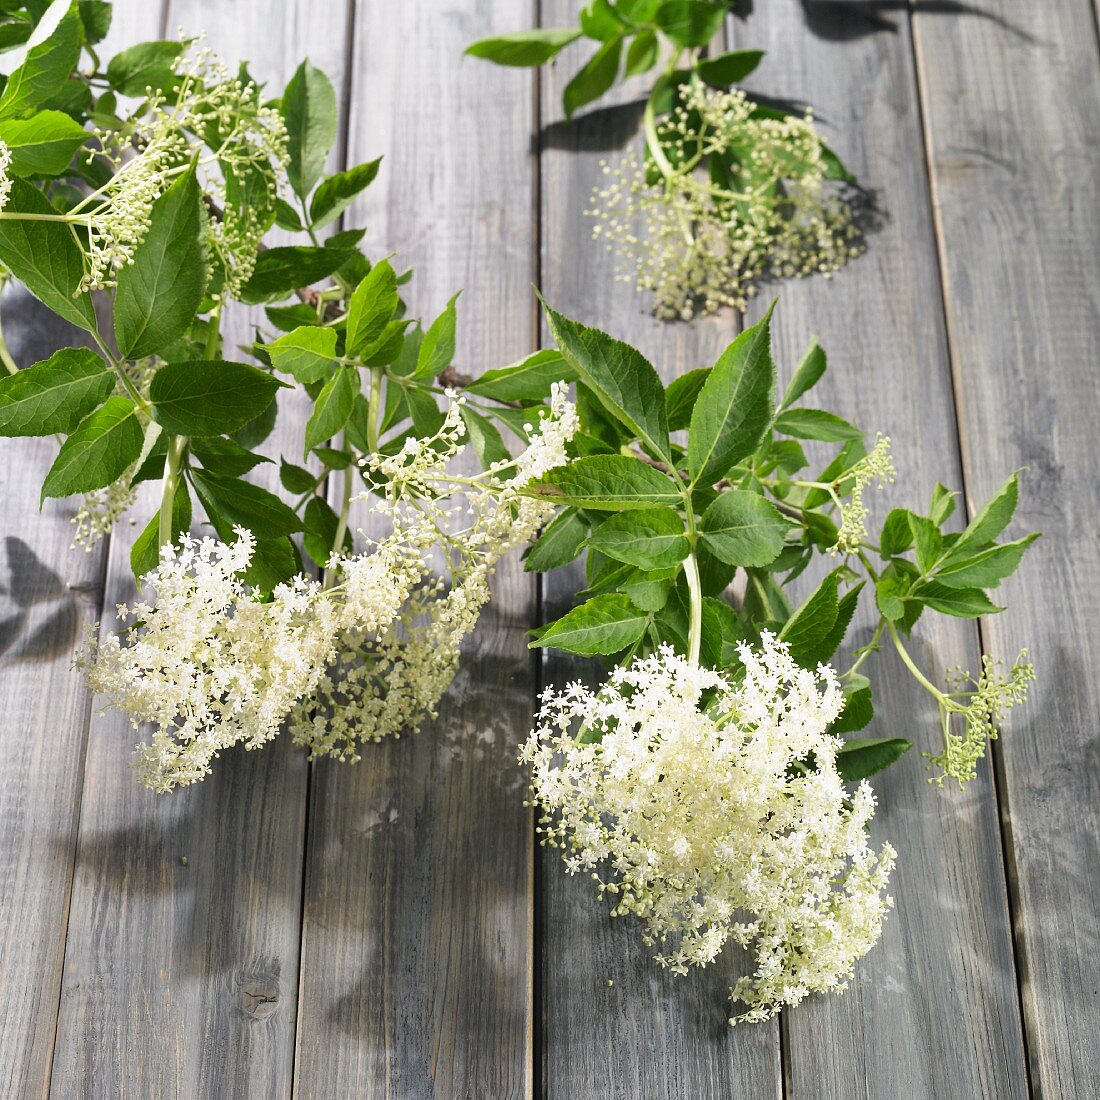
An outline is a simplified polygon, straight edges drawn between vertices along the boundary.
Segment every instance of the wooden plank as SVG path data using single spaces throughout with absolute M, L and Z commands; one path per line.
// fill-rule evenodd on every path
M 210 777 L 185 791 L 158 797 L 137 785 L 127 765 L 135 737 L 118 715 L 106 710 L 93 717 L 53 1083 L 53 1096 L 150 1097 L 289 1096 L 292 1071 L 299 954 L 301 887 L 308 768 L 303 754 L 283 738 L 253 754 L 238 748 L 222 755 Z M 342 85 L 346 14 L 335 5 L 305 13 L 305 5 L 291 5 L 273 21 L 256 6 L 212 8 L 195 0 L 170 4 L 166 25 L 208 32 L 210 43 L 230 65 L 247 58 L 252 72 L 278 92 L 306 52 Z M 128 562 L 129 539 L 118 537 L 111 547 L 106 605 L 133 598 Z M 288 403 L 281 408 L 279 428 L 264 449 L 272 454 L 300 447 L 303 410 Z M 228 349 L 251 338 L 239 310 L 223 326 Z
M 317 762 L 310 804 L 297 1087 L 299 1097 L 525 1097 L 531 1094 L 531 830 L 516 753 L 531 720 L 532 678 L 524 631 L 534 622 L 534 584 L 513 559 L 497 570 L 493 598 L 439 716 L 416 736 L 365 747 L 359 765 Z M 407 295 L 413 316 L 434 316 L 460 286 L 457 365 L 473 373 L 518 359 L 532 348 L 534 252 L 531 85 L 462 55 L 465 44 L 498 28 L 520 25 L 529 12 L 510 0 L 452 0 L 444 13 L 431 5 L 364 0 L 358 10 L 349 151 L 352 162 L 385 153 L 382 175 L 348 221 L 369 226 L 375 256 L 395 249 L 401 264 L 417 269 Z
M 70 894 L 75 856 L 90 697 L 71 662 L 82 631 L 100 618 L 107 547 L 103 542 L 89 554 L 71 548 L 73 503 L 50 501 L 41 509 L 37 498 L 42 478 L 58 451 L 53 439 L 7 441 L 0 479 L 5 507 L 5 577 L 0 614 L 0 691 L 7 703 L 0 727 L 0 754 L 4 760 L 4 782 L 0 786 L 0 823 L 5 839 L 0 865 L 0 1093 L 12 1096 L 41 1096 L 46 1092 L 51 1071 Z M 9 287 L 3 295 L 4 334 L 16 361 L 23 366 L 46 357 L 61 346 L 87 343 L 87 337 L 57 319 L 21 288 Z M 113 49 L 120 33 L 157 34 L 160 5 L 146 5 L 143 13 L 119 11 L 106 49 Z
M 946 292 L 948 329 L 961 408 L 964 465 L 969 493 L 980 502 L 1012 467 L 1027 466 L 1015 532 L 1039 528 L 1046 533 L 1011 588 L 1008 612 L 981 624 L 990 650 L 1011 657 L 1026 644 L 1039 674 L 1031 704 L 1012 715 L 997 748 L 1005 806 L 1025 1024 L 1033 1088 L 1045 1098 L 1100 1095 L 1100 1010 L 1095 958 L 1100 932 L 1100 880 L 1096 875 L 1100 818 L 1096 740 L 1100 695 L 1093 669 L 1100 658 L 1100 641 L 1091 602 L 1100 584 L 1100 486 L 1089 458 L 1095 437 L 1100 298 L 1100 87 L 1095 16 L 1086 0 L 1036 5 L 1020 0 L 1004 0 L 995 19 L 916 13 L 914 27 Z
M 897 902 L 878 947 L 857 966 L 858 978 L 843 997 L 814 998 L 785 1016 L 788 1096 L 1010 1097 L 1026 1095 L 1026 1081 L 995 792 L 987 762 L 967 790 L 930 788 L 919 752 L 938 749 L 939 727 L 934 703 L 890 652 L 869 659 L 879 715 L 865 735 L 907 736 L 916 746 L 907 758 L 873 781 L 881 801 L 872 836 L 890 840 L 900 853 L 890 889 Z M 776 328 L 779 369 L 789 375 L 812 332 L 819 334 L 831 369 L 809 401 L 893 437 L 898 480 L 890 490 L 868 496 L 874 524 L 893 503 L 924 509 L 935 481 L 961 487 L 953 401 L 907 18 L 890 14 L 891 33 L 867 33 L 858 13 L 840 4 L 816 13 L 812 31 L 799 0 L 770 0 L 746 25 L 737 27 L 737 45 L 764 48 L 768 54 L 750 83 L 756 90 L 811 103 L 829 142 L 866 186 L 876 190 L 883 212 L 880 229 L 869 236 L 869 252 L 832 277 L 787 282 L 781 286 Z M 977 636 L 972 624 L 931 615 L 916 629 L 914 647 L 937 681 L 950 666 L 977 664 Z M 876 614 L 867 596 L 853 639 L 866 642 Z
M 545 1096 L 566 1099 L 598 1096 L 724 1098 L 734 1096 L 761 1098 L 780 1095 L 779 1030 L 776 1022 L 730 1030 L 728 993 L 735 976 L 727 956 L 717 965 L 681 978 L 663 971 L 652 959 L 634 922 L 610 918 L 607 905 L 598 903 L 590 880 L 566 875 L 557 851 L 540 853 L 540 903 L 542 1050 Z M 600 160 L 612 160 L 630 141 L 640 147 L 641 82 L 619 90 L 609 110 L 599 109 L 569 125 L 561 124 L 561 91 L 579 62 L 572 51 L 544 74 L 542 83 L 541 228 L 543 293 L 555 309 L 627 340 L 642 350 L 667 381 L 694 367 L 710 365 L 739 330 L 739 317 L 729 312 L 687 323 L 660 323 L 649 314 L 649 298 L 612 279 L 612 257 L 591 238 L 592 221 L 582 215 L 601 176 Z M 584 581 L 582 568 L 572 567 L 549 575 L 544 582 L 544 613 L 553 618 L 567 610 Z M 560 686 L 573 679 L 599 677 L 594 664 L 551 652 L 541 666 L 546 683 Z M 575 21 L 576 5 L 569 0 L 542 4 L 543 26 L 566 26 Z

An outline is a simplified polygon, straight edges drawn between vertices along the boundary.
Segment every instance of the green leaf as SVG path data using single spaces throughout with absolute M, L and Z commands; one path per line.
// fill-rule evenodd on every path
M 240 574 L 243 582 L 256 588 L 265 600 L 277 585 L 289 581 L 302 570 L 301 561 L 294 543 L 287 537 L 272 539 L 257 539 L 252 559 L 247 569 Z
M 840 442 L 855 438 L 862 438 L 862 432 L 849 422 L 834 414 L 823 410 L 804 408 L 793 408 L 780 413 L 774 424 L 775 431 L 792 437 L 830 442 Z
M 286 490 L 298 496 L 314 490 L 320 478 L 307 469 L 287 462 L 284 458 L 280 464 L 280 482 Z
M 827 365 L 825 352 L 814 336 L 787 389 L 780 407 L 781 411 L 786 409 L 817 384 L 826 371 Z
M 572 461 L 569 465 L 551 471 L 527 486 L 526 493 L 560 503 L 611 511 L 645 509 L 656 505 L 675 506 L 681 502 L 680 491 L 667 475 L 637 459 L 620 455 L 595 455 Z
M 682 517 L 673 509 L 665 507 L 642 509 L 613 515 L 594 530 L 589 541 L 591 546 L 610 557 L 647 570 L 660 569 L 678 565 L 688 556 L 690 545 L 686 536 Z
M 23 63 L 9 75 L 0 98 L 0 118 L 10 118 L 27 114 L 45 105 L 61 91 L 78 62 L 80 53 L 80 18 L 75 8 L 70 8 L 49 36 L 29 50 Z
M 695 69 L 704 82 L 717 89 L 724 90 L 741 81 L 756 69 L 764 55 L 764 51 L 755 49 L 740 49 L 719 54 L 713 57 L 701 60 L 696 63 Z
M 209 436 L 191 438 L 189 450 L 202 464 L 204 468 L 216 474 L 233 477 L 242 475 L 262 463 L 270 462 L 271 460 L 244 447 L 228 437 Z
M 985 588 L 996 587 L 1001 581 L 1015 572 L 1025 551 L 1039 537 L 1039 533 L 1033 533 L 1016 541 L 994 546 L 979 552 L 968 558 L 954 559 L 937 570 L 934 578 L 941 584 L 953 588 Z
M 295 193 L 304 200 L 320 178 L 326 158 L 337 137 L 337 114 L 335 93 L 325 73 L 307 61 L 302 62 L 287 85 L 281 101 L 281 110 L 288 133 L 288 154 L 287 177 Z
M 371 184 L 377 176 L 382 157 L 357 165 L 345 171 L 337 172 L 323 180 L 317 188 L 310 203 L 310 218 L 314 229 L 320 228 L 338 218 L 358 194 Z
M 65 113 L 54 110 L 44 110 L 27 119 L 11 118 L 0 121 L 0 140 L 7 145 L 11 153 L 10 174 L 19 177 L 35 175 L 56 176 L 66 171 L 75 152 L 90 135 L 75 120 Z
M 656 22 L 664 34 L 676 45 L 682 48 L 705 46 L 721 28 L 728 9 L 725 3 L 714 3 L 709 0 L 667 0 L 657 11 Z
M 545 572 L 568 564 L 577 558 L 585 546 L 589 528 L 582 516 L 575 509 L 566 509 L 561 512 L 545 527 L 540 535 L 528 548 L 524 556 L 524 569 L 533 572 Z
M 414 377 L 433 377 L 443 371 L 453 360 L 456 344 L 456 315 L 455 304 L 461 291 L 451 298 L 444 310 L 432 323 L 427 330 L 420 345 Z
M 1012 520 L 1018 502 L 1018 473 L 1013 473 L 990 500 L 982 507 L 952 546 L 947 560 L 957 560 L 971 554 L 996 538 Z
M 149 398 L 153 408 L 153 417 L 168 433 L 189 436 L 220 435 L 237 431 L 261 415 L 268 407 L 281 383 L 262 369 L 241 363 L 217 360 L 196 360 L 167 364 L 158 370 L 151 381 Z
M 916 549 L 916 558 L 917 564 L 922 573 L 928 574 L 939 559 L 942 548 L 942 537 L 938 528 L 931 520 L 910 513 L 908 518 Z
M 600 42 L 604 42 L 625 31 L 626 26 L 622 18 L 612 5 L 610 0 L 592 0 L 579 14 L 580 27 L 585 36 Z
M 941 526 L 955 512 L 957 493 L 948 489 L 940 483 L 937 483 L 933 490 L 930 504 L 929 517 L 937 526 Z
M 303 541 L 306 551 L 316 564 L 322 568 L 326 568 L 332 555 L 339 519 L 332 507 L 321 497 L 314 497 L 308 502 L 305 513 L 305 532 Z M 349 552 L 352 548 L 351 536 L 346 532 L 343 542 L 343 549 Z
M 487 469 L 494 463 L 508 461 L 511 456 L 496 426 L 489 420 L 468 406 L 462 406 L 461 415 L 471 442 L 483 468 Z
M 911 742 L 901 738 L 863 738 L 847 740 L 837 753 L 836 760 L 837 769 L 842 779 L 851 782 L 868 778 L 895 762 L 911 748 Z
M 66 439 L 42 486 L 42 498 L 61 497 L 102 488 L 117 480 L 141 455 L 143 432 L 135 414 L 137 409 L 127 397 L 109 397 L 103 405 L 86 416 Z
M 710 368 L 697 368 L 675 378 L 668 386 L 666 392 L 666 409 L 667 427 L 670 432 L 689 428 L 694 406 L 700 392 L 710 373 Z
M 328 376 L 336 359 L 337 334 L 334 329 L 310 325 L 302 326 L 266 345 L 266 350 L 275 369 L 290 374 L 302 384 L 318 382 Z
M 336 370 L 325 384 L 317 398 L 313 411 L 306 426 L 304 452 L 306 456 L 315 447 L 338 434 L 352 414 L 356 395 L 360 392 L 358 367 L 342 365 Z
M 873 699 L 869 681 L 864 677 L 857 673 L 845 679 L 843 689 L 845 701 L 843 709 L 837 719 L 830 725 L 829 732 L 835 734 L 854 732 L 865 728 L 874 717 Z
M 980 589 L 952 588 L 932 582 L 921 585 L 914 593 L 914 597 L 920 600 L 924 605 L 942 613 L 965 618 L 972 618 L 1000 612 L 1005 609 L 994 604 Z
M 70 433 L 78 423 L 111 394 L 115 378 L 98 355 L 86 348 L 62 348 L 45 360 L 10 375 L 0 376 L 0 436 L 38 436 Z
M 641 638 L 649 622 L 649 616 L 634 606 L 624 594 L 610 593 L 596 596 L 572 610 L 551 624 L 530 644 L 530 648 L 551 646 L 558 649 L 585 656 L 614 654 L 630 646 Z
M 776 373 L 770 350 L 770 321 L 774 303 L 762 321 L 743 332 L 722 354 L 704 385 L 695 404 L 691 422 L 688 449 L 688 463 L 694 484 L 708 484 L 724 476 L 734 464 L 753 452 L 759 444 L 771 421 L 775 406 Z
M 159 564 L 159 529 L 160 511 L 158 510 L 135 541 L 131 549 L 130 560 L 132 572 L 138 581 Z M 181 534 L 189 533 L 192 520 L 192 506 L 189 492 L 185 483 L 181 482 L 177 485 L 173 498 L 171 536 L 174 543 Z
M 77 7 L 81 21 L 84 41 L 89 45 L 95 45 L 106 37 L 110 29 L 112 18 L 112 6 L 108 0 L 78 0 Z
M 130 359 L 142 358 L 161 350 L 186 332 L 195 318 L 205 291 L 205 269 L 203 243 L 202 192 L 193 170 L 188 170 L 152 205 L 148 232 L 135 251 L 133 261 L 119 270 L 114 305 L 114 325 L 117 345 L 123 357 Z
M 281 246 L 267 249 L 259 253 L 254 270 L 240 293 L 240 300 L 246 304 L 257 304 L 265 301 L 284 297 L 294 291 L 311 285 L 330 276 L 349 260 L 358 254 L 354 250 L 303 246 Z
M 77 292 L 83 276 L 83 253 L 70 231 L 63 223 L 55 221 L 6 219 L 0 220 L 0 260 L 30 292 L 61 318 L 89 332 L 96 332 L 95 312 L 89 294 Z M 23 180 L 14 179 L 4 211 L 5 215 L 17 213 L 56 216 L 57 212 L 39 190 Z
M 596 396 L 607 411 L 631 430 L 656 455 L 671 464 L 664 389 L 654 368 L 637 350 L 599 330 L 575 322 L 544 306 L 551 332 L 565 360 L 573 366 L 579 377 Z
M 817 588 L 795 612 L 782 629 L 779 638 L 789 644 L 792 658 L 803 667 L 812 668 L 832 655 L 830 650 L 824 657 L 820 655 L 835 626 L 839 611 L 838 589 L 839 583 L 839 570 L 834 570 L 825 577 Z
M 253 532 L 258 539 L 275 539 L 302 529 L 302 522 L 294 511 L 276 496 L 256 485 L 239 479 L 222 477 L 208 472 L 190 468 L 188 476 L 220 538 L 227 542 L 235 541 L 234 526 L 241 526 Z
M 563 106 L 567 118 L 571 118 L 579 108 L 598 98 L 611 88 L 618 74 L 622 52 L 622 39 L 621 35 L 604 42 L 592 57 L 574 76 L 565 87 L 563 94 Z
M 572 382 L 577 380 L 577 372 L 556 349 L 542 349 L 513 365 L 487 371 L 462 389 L 467 393 L 503 402 L 545 399 L 554 381 Z
M 903 596 L 907 588 L 901 578 L 891 573 L 887 573 L 880 577 L 875 583 L 876 606 L 882 615 L 892 622 L 896 622 L 904 618 L 907 610 Z
M 617 587 L 624 594 L 641 610 L 655 613 L 664 609 L 673 590 L 675 579 L 679 572 L 679 566 L 655 570 L 632 569 L 630 575 L 620 580 Z
M 388 260 L 383 260 L 376 264 L 355 289 L 348 303 L 346 344 L 348 356 L 355 356 L 375 343 L 382 335 L 388 323 L 397 309 L 398 299 L 396 275 Z
M 746 490 L 728 490 L 721 493 L 708 507 L 701 518 L 700 529 L 702 541 L 719 560 L 731 565 L 756 568 L 768 565 L 776 559 L 783 548 L 786 536 L 791 526 L 771 503 L 757 493 Z
M 581 36 L 580 29 L 552 29 L 547 28 L 521 31 L 485 38 L 471 44 L 464 52 L 468 55 L 488 60 L 500 65 L 523 67 L 538 66 L 551 59 L 566 46 Z
M 178 86 L 180 78 L 174 73 L 174 66 L 184 49 L 184 43 L 177 41 L 152 41 L 138 44 L 121 51 L 112 57 L 107 67 L 107 77 L 111 86 L 122 95 L 134 97 L 145 97 L 147 87 L 155 91 L 168 91 Z
M 884 522 L 880 538 L 880 553 L 883 558 L 888 558 L 905 552 L 913 544 L 913 531 L 910 525 L 910 517 L 914 514 L 905 509 L 895 508 L 887 516 Z
M 644 29 L 634 37 L 627 52 L 625 68 L 625 76 L 631 76 L 638 75 L 650 70 L 657 62 L 659 55 L 659 42 L 655 33 L 649 29 Z

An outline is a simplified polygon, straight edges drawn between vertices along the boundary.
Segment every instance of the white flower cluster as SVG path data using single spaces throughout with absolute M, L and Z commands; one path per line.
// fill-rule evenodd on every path
M 159 565 L 144 578 L 156 598 L 118 607 L 119 618 L 135 622 L 124 638 L 110 634 L 82 660 L 94 690 L 108 695 L 136 726 L 154 724 L 150 742 L 138 746 L 136 767 L 143 782 L 161 792 L 205 777 L 220 751 L 239 742 L 252 749 L 275 737 L 288 717 L 295 739 L 316 753 L 354 759 L 357 742 L 399 733 L 433 711 L 453 677 L 461 639 L 472 629 L 489 594 L 488 579 L 500 554 L 530 536 L 546 516 L 547 505 L 518 496 L 532 472 L 565 461 L 564 445 L 575 427 L 575 412 L 559 389 L 551 412 L 508 478 L 457 479 L 465 489 L 463 504 L 455 504 L 441 464 L 459 448 L 452 430 L 443 429 L 449 444 L 438 451 L 439 436 L 408 452 L 408 469 L 416 469 L 416 494 L 405 501 L 408 484 L 395 480 L 381 509 L 393 519 L 393 531 L 365 554 L 331 560 L 336 583 L 326 587 L 302 575 L 276 588 L 266 603 L 240 578 L 252 560 L 256 539 L 242 528 L 234 545 L 184 536 L 178 547 L 163 547 Z M 442 549 L 451 566 L 452 584 L 427 580 L 432 553 Z M 451 534 L 442 525 L 447 516 L 460 512 L 474 518 L 464 530 Z
M 553 386 L 550 411 L 531 432 L 529 445 L 514 461 L 498 463 L 477 478 L 452 475 L 448 470 L 462 449 L 465 433 L 460 412 L 465 399 L 453 395 L 444 423 L 433 437 L 408 440 L 396 456 L 373 455 L 365 462 L 372 474 L 386 484 L 386 498 L 375 504 L 375 512 L 389 516 L 406 543 L 414 542 L 425 556 L 433 551 L 442 555 L 450 585 L 438 578 L 417 588 L 404 603 L 391 631 L 376 639 L 364 639 L 354 630 L 346 632 L 334 661 L 319 682 L 313 699 L 296 709 L 294 737 L 314 754 L 332 754 L 341 759 L 358 759 L 358 741 L 375 741 L 416 728 L 423 719 L 436 716 L 438 704 L 456 672 L 462 640 L 473 630 L 490 595 L 490 579 L 497 561 L 510 549 L 530 540 L 554 510 L 552 504 L 521 494 L 528 482 L 566 461 L 566 446 L 577 428 L 577 416 L 564 385 Z
M 885 483 L 893 482 L 897 474 L 890 453 L 890 439 L 879 433 L 875 445 L 868 454 L 843 475 L 837 486 L 843 488 L 850 487 L 848 498 L 841 503 L 841 523 L 834 551 L 842 553 L 855 553 L 867 539 L 866 521 L 869 511 L 863 501 L 863 491 L 874 482 Z
M 693 664 L 667 647 L 616 671 L 595 693 L 579 684 L 545 694 L 539 720 L 520 758 L 533 766 L 533 793 L 543 812 L 541 830 L 550 844 L 563 848 L 568 871 L 592 873 L 601 891 L 615 898 L 614 914 L 635 914 L 643 923 L 645 941 L 659 947 L 658 960 L 676 972 L 712 962 L 729 939 L 755 952 L 755 973 L 738 981 L 731 994 L 748 1008 L 732 1022 L 763 1020 L 814 992 L 844 989 L 856 962 L 876 943 L 892 899 L 882 895 L 895 855 L 888 844 L 877 854 L 868 847 L 867 830 L 875 799 L 867 782 L 847 792 L 834 764 L 840 739 L 825 732 L 843 707 L 842 691 L 831 668 L 808 671 L 795 665 L 785 644 L 764 632 L 759 649 L 741 646 L 742 681 Z
M 618 167 L 604 166 L 607 182 L 595 190 L 589 215 L 598 219 L 594 232 L 621 261 L 616 276 L 654 294 L 658 316 L 687 319 L 726 306 L 743 310 L 761 277 L 770 274 L 788 277 L 836 271 L 860 250 L 850 204 L 842 193 L 828 186 L 825 148 L 809 113 L 803 118 L 761 117 L 756 105 L 740 91 L 717 92 L 697 81 L 690 85 L 684 99 L 657 128 L 663 163 L 649 155 L 644 164 L 630 153 Z
M 12 185 L 12 179 L 10 175 L 10 168 L 12 157 L 10 147 L 4 142 L 0 140 L 0 211 L 5 206 L 9 197 Z
M 218 218 L 207 218 L 207 241 L 226 273 L 226 296 L 233 297 L 252 272 L 261 238 L 271 224 L 279 182 L 287 159 L 285 126 L 277 109 L 261 104 L 258 86 L 235 77 L 205 49 L 192 50 L 181 57 L 175 68 L 182 81 L 171 99 L 152 89 L 142 117 L 119 130 L 97 131 L 98 147 L 88 157 L 104 161 L 113 173 L 107 183 L 80 202 L 70 213 L 88 230 L 82 290 L 114 286 L 118 270 L 129 263 L 148 230 L 151 207 L 190 162 L 195 134 L 208 146 L 195 160 L 204 192 L 220 209 Z

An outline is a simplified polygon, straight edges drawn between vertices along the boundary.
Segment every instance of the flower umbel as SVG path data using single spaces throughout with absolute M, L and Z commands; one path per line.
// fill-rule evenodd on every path
M 893 482 L 897 474 L 890 453 L 890 439 L 879 433 L 875 445 L 869 453 L 844 474 L 837 484 L 838 489 L 847 490 L 851 495 L 840 503 L 841 523 L 834 549 L 841 553 L 856 553 L 867 539 L 866 521 L 869 511 L 863 502 L 863 491 L 874 482 L 885 483 Z
M 645 164 L 629 153 L 618 167 L 604 166 L 607 182 L 594 192 L 590 215 L 598 220 L 593 234 L 621 259 L 617 276 L 655 294 L 655 311 L 659 316 L 686 319 L 724 307 L 744 309 L 762 276 L 788 277 L 836 271 L 861 250 L 850 204 L 843 192 L 829 183 L 834 165 L 808 111 L 805 117 L 772 117 L 739 90 L 714 91 L 697 79 L 686 86 L 682 99 L 652 131 Z
M 549 844 L 562 848 L 567 870 L 591 872 L 614 901 L 614 914 L 633 914 L 643 922 L 645 942 L 658 947 L 657 960 L 677 973 L 713 961 L 729 939 L 755 952 L 755 973 L 738 981 L 731 994 L 748 1007 L 731 1022 L 764 1020 L 813 992 L 844 989 L 856 962 L 876 943 L 891 900 L 883 894 L 895 854 L 888 844 L 877 854 L 868 847 L 866 831 L 875 800 L 866 781 L 849 795 L 837 771 L 834 757 L 841 741 L 826 731 L 844 704 L 841 689 L 831 668 L 808 671 L 795 665 L 785 645 L 764 632 L 759 649 L 742 646 L 743 681 L 692 664 L 667 646 L 616 671 L 598 692 L 577 684 L 545 694 L 539 720 L 520 758 L 533 765 L 533 792 L 543 812 L 541 830 Z

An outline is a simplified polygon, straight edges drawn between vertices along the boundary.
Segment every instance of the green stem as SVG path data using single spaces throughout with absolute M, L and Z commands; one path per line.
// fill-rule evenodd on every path
M 369 401 L 370 406 L 367 429 L 367 441 L 370 452 L 375 453 L 378 448 L 381 421 L 383 412 L 382 393 L 382 385 L 384 374 L 383 368 L 376 367 L 371 369 L 371 383 Z
M 11 354 L 5 339 L 3 335 L 2 328 L 0 328 L 0 360 L 9 374 L 13 375 L 17 374 L 19 369 Z
M 338 517 L 338 522 L 332 545 L 332 554 L 336 554 L 341 550 L 348 527 L 351 500 L 354 484 L 354 463 L 345 468 L 343 472 L 342 485 L 341 507 Z M 335 583 L 338 570 L 329 567 L 325 572 L 323 587 L 326 591 L 331 589 Z M 339 444 L 341 450 L 346 449 L 347 445 L 345 433 L 341 433 Z
M 896 649 L 903 662 L 918 682 L 936 698 L 942 706 L 950 707 L 950 699 L 932 683 L 927 678 L 920 670 L 910 656 L 902 643 L 896 627 L 893 623 L 888 621 L 887 628 Z
M 702 627 L 702 602 L 701 581 L 696 557 L 694 549 L 683 562 L 690 595 L 690 618 L 689 625 L 688 658 L 691 663 L 697 665 L 700 659 Z
M 870 642 L 860 651 L 859 655 L 850 668 L 843 674 L 843 678 L 850 678 L 857 672 L 870 654 L 876 650 L 887 621 L 884 616 L 880 618 Z
M 175 495 L 178 488 L 182 459 L 189 442 L 187 436 L 173 436 L 169 438 L 162 485 L 162 495 L 158 525 L 158 546 L 163 546 L 172 542 L 175 534 L 173 530 L 173 510 Z

